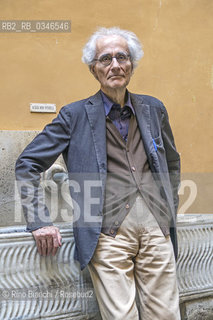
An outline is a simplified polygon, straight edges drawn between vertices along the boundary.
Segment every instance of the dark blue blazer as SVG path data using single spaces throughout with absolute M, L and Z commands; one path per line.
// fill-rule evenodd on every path
M 47 225 L 51 225 L 48 210 L 43 203 L 39 190 L 40 173 L 48 169 L 62 152 L 68 170 L 70 182 L 70 192 L 73 200 L 74 210 L 74 218 L 75 256 L 80 263 L 82 269 L 88 264 L 95 250 L 100 233 L 102 221 L 102 214 L 107 168 L 106 141 L 106 116 L 100 92 L 86 99 L 69 104 L 62 108 L 56 118 L 30 143 L 19 157 L 16 164 L 16 177 L 21 185 L 20 189 L 23 202 L 23 208 L 27 223 L 27 229 L 31 231 Z M 177 256 L 177 246 L 175 226 L 178 203 L 178 188 L 180 180 L 180 158 L 175 146 L 173 135 L 169 124 L 168 115 L 163 103 L 154 97 L 129 93 L 134 107 L 138 123 L 151 171 L 160 191 L 168 206 L 168 214 L 171 225 L 171 236 L 176 256 Z M 34 194 L 30 202 L 26 201 L 30 192 Z M 91 190 L 93 201 L 87 191 Z M 23 188 L 23 182 L 27 186 Z M 30 187 L 34 190 L 29 191 Z

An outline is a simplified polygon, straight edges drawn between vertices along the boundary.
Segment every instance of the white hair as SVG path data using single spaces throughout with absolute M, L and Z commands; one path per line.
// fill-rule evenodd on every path
M 142 46 L 136 35 L 132 32 L 127 30 L 123 30 L 118 27 L 107 28 L 101 27 L 103 28 L 98 28 L 98 30 L 94 33 L 92 35 L 86 44 L 83 49 L 82 61 L 90 67 L 93 63 L 96 55 L 96 43 L 99 38 L 107 36 L 115 35 L 123 37 L 127 42 L 128 47 L 132 63 L 134 69 L 137 65 L 137 62 L 143 57 L 144 53 L 142 49 Z

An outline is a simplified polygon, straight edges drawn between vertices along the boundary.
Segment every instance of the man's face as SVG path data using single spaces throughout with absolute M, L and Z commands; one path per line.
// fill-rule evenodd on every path
M 104 66 L 100 61 L 97 61 L 91 70 L 94 75 L 101 85 L 101 89 L 104 91 L 108 91 L 110 89 L 126 88 L 130 80 L 132 73 L 132 64 L 129 58 L 125 63 L 119 63 L 114 57 L 111 62 L 108 66 Z M 96 59 L 98 59 L 104 55 L 107 54 L 114 56 L 119 53 L 124 53 L 129 56 L 129 52 L 126 40 L 120 36 L 112 35 L 114 36 L 105 36 L 99 39 L 98 40 L 96 46 Z

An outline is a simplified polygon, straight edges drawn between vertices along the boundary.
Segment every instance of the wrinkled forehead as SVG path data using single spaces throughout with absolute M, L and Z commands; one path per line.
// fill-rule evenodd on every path
M 96 43 L 96 54 L 98 55 L 106 53 L 124 52 L 129 52 L 128 47 L 127 41 L 122 37 L 117 35 L 110 35 L 108 36 L 104 36 L 98 39 Z

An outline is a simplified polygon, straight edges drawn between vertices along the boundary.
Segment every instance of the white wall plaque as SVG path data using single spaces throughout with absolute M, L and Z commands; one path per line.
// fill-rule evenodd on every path
M 30 110 L 31 112 L 48 113 L 56 113 L 56 106 L 55 104 L 43 103 L 30 103 Z

